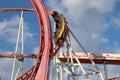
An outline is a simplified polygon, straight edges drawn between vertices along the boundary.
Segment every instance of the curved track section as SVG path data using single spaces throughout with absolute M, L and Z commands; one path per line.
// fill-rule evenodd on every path
M 62 40 L 63 39 L 62 35 L 66 27 L 65 25 L 66 23 L 65 24 L 65 19 L 62 15 L 62 14 L 57 13 L 59 12 L 54 11 L 52 15 L 54 19 L 55 23 L 55 27 L 54 38 L 55 44 L 58 45 L 60 41 L 60 38 Z
M 49 71 L 48 72 L 49 67 L 48 65 L 50 60 L 49 57 L 49 56 L 54 57 L 58 51 L 62 46 L 65 40 L 66 40 L 67 32 L 68 34 L 68 29 L 66 20 L 63 15 L 55 11 L 48 11 L 50 12 L 49 15 L 51 14 L 53 17 L 56 24 L 55 27 L 56 29 L 54 33 L 54 41 L 55 45 L 54 49 L 52 49 L 51 38 L 51 31 L 49 22 L 48 15 L 46 11 L 45 6 L 44 8 L 42 1 L 41 4 L 43 6 L 39 6 L 40 4 L 39 2 L 35 2 L 32 0 L 31 1 L 35 8 L 38 16 L 39 22 L 41 24 L 40 31 L 41 29 L 40 34 L 40 49 L 38 55 L 37 61 L 35 66 L 36 67 L 32 68 L 24 74 L 18 78 L 16 79 L 19 80 L 29 80 L 27 79 L 34 80 L 32 79 L 39 80 L 46 80 L 48 79 L 48 75 Z M 42 11 L 41 12 L 41 7 L 44 10 Z M 53 54 L 50 54 L 51 53 Z
M 52 15 L 53 17 L 55 22 L 55 26 L 54 39 L 55 46 L 53 50 L 53 54 L 51 55 L 52 57 L 55 56 L 58 51 L 62 46 L 64 42 L 66 39 L 68 33 L 68 29 L 67 22 L 64 16 L 61 14 L 55 11 L 54 10 Z
M 41 43 L 40 48 L 40 50 L 38 56 L 39 54 L 39 57 L 38 57 L 36 65 L 33 71 L 33 77 L 36 73 L 35 80 L 47 80 L 48 76 L 48 72 L 49 72 L 48 70 L 49 66 L 48 68 L 49 62 L 49 54 L 50 56 L 52 46 L 51 41 L 51 34 L 50 23 L 49 21 L 47 12 L 43 3 L 42 0 L 30 0 L 36 10 L 36 12 L 38 16 L 39 22 L 41 25 L 41 29 L 40 33 L 41 31 L 40 38 L 41 39 L 40 42 L 41 40 L 40 45 Z M 40 55 L 42 55 L 41 59 L 40 56 Z M 32 79 L 35 77 L 31 78 Z
M 67 22 L 64 16 L 61 14 L 55 11 L 47 11 L 42 1 L 43 0 L 30 0 L 30 1 L 34 7 L 35 8 L 12 8 L 4 9 L 0 9 L 0 12 L 7 12 L 24 11 L 29 11 L 36 12 L 38 17 L 38 19 L 40 26 L 40 47 L 35 66 L 34 66 L 29 70 L 23 74 L 19 77 L 18 76 L 17 80 L 48 80 L 49 68 L 50 67 L 49 64 L 51 58 L 49 57 L 54 57 L 57 53 L 59 50 L 63 45 L 65 41 L 67 42 L 66 40 L 69 29 L 68 30 Z M 49 15 L 53 15 L 51 16 L 54 18 L 55 26 L 54 39 L 54 43 L 55 45 L 53 49 L 53 47 L 51 33 L 51 28 L 49 19 Z M 116 78 L 107 79 L 110 80 L 119 80 L 120 77 L 114 77 Z M 22 58 L 24 56 L 31 57 L 35 57 L 32 55 L 33 56 L 29 55 L 22 55 Z M 89 64 L 90 62 L 90 60 L 92 64 L 97 68 L 91 59 L 90 57 L 89 61 L 90 59 Z M 79 64 L 81 69 L 82 68 L 83 68 L 83 73 L 85 73 L 86 76 L 86 72 L 84 72 L 84 69 L 85 68 L 81 67 L 81 64 Z M 75 38 L 77 42 L 78 42 L 80 46 L 81 45 L 77 40 L 76 38 Z M 87 55 L 86 51 L 82 48 L 83 50 L 86 54 Z M 67 59 L 63 57 L 63 60 Z M 87 60 L 89 57 L 90 56 L 87 56 Z M 103 75 L 100 73 L 101 77 Z M 14 57 L 13 55 L 10 57 Z M 104 80 L 103 77 L 102 78 L 102 80 Z M 20 56 L 21 56 L 21 55 L 17 55 Z M 77 62 L 79 63 L 79 61 Z M 99 69 L 98 70 L 99 72 Z
M 4 9 L 0 9 L 0 12 L 7 12 L 24 11 L 29 11 L 36 12 L 38 17 L 38 19 L 40 26 L 40 47 L 37 59 L 35 66 L 34 66 L 29 70 L 22 75 L 17 78 L 17 80 L 47 80 L 48 78 L 49 68 L 50 56 L 53 57 L 55 56 L 58 51 L 62 46 L 64 42 L 66 39 L 68 31 L 67 23 L 66 20 L 63 15 L 55 11 L 47 11 L 42 1 L 43 0 L 31 0 L 29 1 L 33 4 L 34 8 L 12 8 Z M 54 40 L 55 46 L 53 50 L 52 44 L 51 29 L 49 18 L 49 15 L 52 15 L 56 24 L 55 27 L 56 29 L 54 35 Z
M 49 56 L 51 52 L 52 47 L 51 34 L 50 22 L 49 22 L 47 10 L 46 10 L 44 5 L 42 1 L 43 0 L 30 0 L 30 1 L 33 5 L 37 14 L 38 18 L 38 20 L 41 26 L 40 27 L 40 47 L 39 51 L 38 56 L 35 67 L 31 69 L 27 72 L 18 78 L 16 79 L 19 80 L 47 80 L 48 76 L 49 68 L 48 64 L 49 66 Z

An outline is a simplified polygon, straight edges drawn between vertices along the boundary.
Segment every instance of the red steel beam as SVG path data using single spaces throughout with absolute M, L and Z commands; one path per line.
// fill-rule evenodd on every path
M 19 58 L 32 58 L 36 59 L 37 58 L 37 54 L 21 54 L 9 53 L 0 53 L 0 57 L 3 58 L 16 58 L 14 57 Z
M 101 54 L 96 54 L 88 53 L 89 56 L 92 60 L 93 58 L 93 61 L 97 64 L 103 64 L 103 63 L 107 64 L 120 65 L 120 54 L 107 54 L 109 53 Z M 75 55 L 79 60 L 81 63 L 91 63 L 86 54 L 84 53 L 76 53 L 76 55 Z M 66 53 L 61 53 L 63 54 L 58 55 L 58 59 L 59 59 L 64 62 L 67 62 L 67 58 L 65 57 Z M 73 55 L 73 62 L 76 63 L 76 61 Z
M 38 19 L 40 26 L 40 48 L 38 53 L 38 57 L 37 58 L 36 63 L 33 70 L 30 70 L 32 69 L 29 70 L 33 72 L 28 75 L 30 76 L 29 79 L 26 75 L 28 74 L 27 72 L 19 77 L 18 76 L 17 80 L 22 80 L 20 79 L 25 80 L 29 80 L 27 79 L 32 80 L 46 80 L 48 79 L 49 67 L 49 63 L 50 59 L 49 56 L 52 51 L 52 45 L 51 34 L 51 30 L 50 23 L 48 15 L 53 14 L 53 12 L 51 11 L 48 12 L 45 8 L 44 4 L 43 4 L 42 0 L 30 0 L 30 1 L 34 7 L 36 14 L 37 12 Z M 27 77 L 24 77 L 25 76 Z
M 33 8 L 2 8 L 1 7 L 0 12 L 11 12 L 24 11 L 28 11 L 35 12 L 35 9 Z M 47 11 L 48 15 L 52 15 L 53 13 L 53 11 L 51 10 L 49 10 Z
M 0 12 L 10 12 L 23 11 L 30 11 L 34 12 L 36 10 L 33 8 L 2 8 L 4 9 L 0 9 Z
M 89 57 L 93 59 L 96 64 L 102 64 L 106 62 L 106 64 L 120 65 L 120 54 L 111 54 L 107 53 L 101 54 L 95 54 L 89 53 Z M 0 53 L 0 57 L 3 58 L 15 58 L 13 57 L 20 58 L 36 58 L 39 56 L 36 54 L 20 54 L 8 53 L 10 54 L 6 53 Z M 76 53 L 76 57 L 83 63 L 90 63 L 89 59 L 88 58 L 85 53 Z M 67 60 L 66 56 L 65 58 L 65 53 L 58 55 L 58 59 L 62 60 L 64 62 L 68 61 Z M 76 62 L 74 58 L 73 56 L 74 62 Z
M 30 78 L 34 68 L 34 65 L 30 70 L 26 71 L 23 75 L 24 75 L 24 78 L 21 74 L 21 76 L 18 76 L 20 77 L 15 80 L 29 80 L 29 78 Z
M 43 0 L 30 0 L 34 7 L 36 11 L 40 25 L 41 25 L 40 28 L 41 31 L 39 32 L 41 32 L 40 37 L 41 40 L 40 41 L 41 44 L 40 43 L 40 47 L 41 45 L 39 53 L 38 54 L 38 58 L 36 63 L 35 68 L 33 71 L 34 74 L 31 75 L 35 75 L 35 80 L 46 80 L 48 79 L 49 67 L 49 59 L 50 61 L 49 56 L 50 55 L 52 46 L 51 41 L 51 31 L 50 24 L 47 11 L 42 1 Z M 40 57 L 39 59 L 40 55 L 42 55 L 41 59 Z M 35 74 L 34 72 L 35 70 Z M 37 74 L 36 72 L 37 70 Z M 33 79 L 32 77 L 31 79 Z

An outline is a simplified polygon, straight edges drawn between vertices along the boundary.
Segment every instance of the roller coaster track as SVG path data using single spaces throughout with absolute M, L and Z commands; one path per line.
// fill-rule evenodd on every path
M 34 8 L 34 9 L 17 8 L 5 9 L 1 9 L 0 12 L 7 12 L 22 11 L 35 11 L 37 13 L 39 24 L 41 25 L 40 28 L 40 47 L 36 63 L 36 65 L 27 72 L 18 78 L 16 79 L 19 80 L 29 80 L 27 79 L 31 80 L 35 79 L 36 80 L 47 80 L 48 76 L 47 78 L 48 75 L 49 67 L 48 67 L 50 59 L 50 53 L 52 53 L 52 40 L 51 33 L 50 22 L 48 17 L 48 13 L 42 1 L 43 0 L 31 0 L 29 1 L 33 4 Z M 42 70 L 42 74 L 41 72 Z M 29 71 L 29 75 L 28 73 Z
M 67 45 L 71 50 L 73 58 L 73 62 L 69 57 L 70 61 L 69 59 L 70 62 L 78 63 L 79 68 L 81 68 L 84 74 L 83 75 L 89 80 L 87 74 L 84 69 L 81 64 L 82 63 L 89 63 L 94 65 L 97 71 L 95 71 L 96 73 L 97 74 L 102 77 L 101 80 L 104 80 L 101 73 L 98 68 L 97 68 L 95 64 L 103 64 L 105 60 L 106 62 L 107 60 L 108 64 L 120 64 L 120 63 L 114 63 L 120 60 L 116 59 L 114 60 L 107 58 L 104 54 L 101 58 L 101 56 L 91 57 L 92 54 L 88 54 L 81 45 L 78 41 L 77 41 L 83 49 L 84 53 L 81 53 L 76 55 L 70 46 L 69 42 L 67 41 L 67 37 L 70 31 L 72 35 L 72 33 L 68 27 L 67 24 L 67 22 L 64 16 L 61 14 L 55 11 L 47 10 L 44 5 L 42 1 L 43 0 L 30 0 L 34 8 L 16 8 L 0 9 L 0 12 L 7 12 L 24 11 L 29 11 L 36 12 L 40 26 L 40 46 L 39 51 L 37 55 L 33 54 L 6 54 L 0 54 L 0 57 L 15 58 L 15 57 L 19 59 L 23 59 L 24 57 L 29 58 L 36 58 L 36 64 L 30 69 L 16 79 L 17 80 L 48 80 L 49 76 L 48 74 L 49 72 L 49 68 L 50 60 L 56 57 L 57 52 L 58 52 L 63 45 L 65 41 Z M 54 37 L 54 41 L 52 37 L 50 22 L 49 17 L 50 16 L 52 16 L 54 20 L 55 24 L 55 31 L 53 37 Z M 57 57 L 62 64 L 62 66 L 64 65 L 63 63 L 67 62 L 68 59 L 63 55 L 66 53 L 62 53 L 62 55 L 58 55 Z M 73 78 L 73 80 L 75 80 L 74 75 L 69 66 L 68 69 L 70 71 Z M 117 78 L 111 78 L 113 79 L 109 79 L 109 80 L 113 80 Z M 104 58 L 106 57 L 106 59 Z M 74 38 L 74 35 L 73 36 Z
M 47 11 L 42 1 L 43 0 L 31 0 L 29 1 L 33 4 L 34 8 L 12 8 L 4 9 L 0 9 L 0 12 L 8 12 L 23 11 L 29 11 L 36 12 L 38 17 L 38 19 L 40 26 L 40 47 L 36 63 L 37 64 L 28 71 L 22 75 L 18 78 L 16 79 L 19 80 L 26 80 L 30 79 L 33 80 L 31 79 L 40 80 L 47 80 L 48 72 L 48 66 L 50 59 L 49 55 L 50 56 L 52 57 L 50 58 L 54 57 L 57 52 L 63 44 L 64 41 L 66 36 L 67 36 L 67 29 L 68 28 L 64 29 L 64 26 L 66 26 L 64 19 L 64 17 L 62 16 L 60 16 L 62 21 L 61 25 L 62 24 L 64 24 L 59 27 L 61 27 L 61 31 L 60 29 L 57 39 L 56 37 L 57 43 L 57 44 L 54 48 L 52 52 L 52 42 L 51 31 L 50 22 L 48 16 L 51 15 L 55 15 L 53 11 Z M 59 41 L 60 37 L 61 38 L 61 35 L 63 39 L 64 37 L 64 40 L 60 42 Z M 41 72 L 42 70 L 42 74 Z

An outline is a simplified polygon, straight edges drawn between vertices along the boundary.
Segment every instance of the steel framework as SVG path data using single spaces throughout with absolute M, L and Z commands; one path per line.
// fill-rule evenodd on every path
M 106 80 L 108 79 L 106 65 L 108 64 L 119 65 L 120 63 L 120 55 L 118 54 L 99 54 L 101 55 L 95 54 L 87 53 L 83 46 L 81 44 L 72 32 L 68 27 L 67 22 L 64 16 L 61 14 L 55 11 L 47 10 L 44 5 L 42 1 L 43 0 L 30 0 L 34 8 L 14 8 L 0 9 L 0 12 L 10 12 L 21 11 L 21 14 L 19 27 L 18 34 L 16 42 L 16 48 L 14 53 L 6 54 L 7 53 L 2 53 L 1 52 L 0 57 L 5 58 L 14 58 L 11 76 L 11 80 L 48 80 L 50 75 L 49 76 L 50 72 L 49 71 L 50 67 L 49 65 L 52 60 L 54 61 L 53 66 L 54 64 L 54 69 L 53 73 L 54 77 L 53 76 L 52 80 L 79 80 L 83 79 L 89 80 L 93 80 L 93 78 L 91 78 L 91 75 L 97 77 L 98 80 Z M 36 13 L 38 18 L 38 21 L 40 25 L 40 46 L 38 54 L 24 54 L 24 11 L 31 11 Z M 36 59 L 36 63 L 32 68 L 27 71 L 23 73 L 23 64 L 24 58 L 34 58 Z M 72 47 L 71 44 L 72 42 L 70 36 L 71 35 L 77 43 L 79 47 L 82 51 L 82 53 L 76 53 Z M 54 41 L 53 39 L 51 31 L 49 16 L 52 15 L 55 22 L 55 25 L 54 30 L 55 28 L 54 35 Z M 20 34 L 22 37 L 22 45 L 21 54 L 18 54 L 18 43 L 20 39 Z M 20 62 L 20 66 L 15 76 L 15 72 L 16 57 Z M 102 72 L 101 72 L 96 64 L 103 64 L 104 66 L 104 77 Z M 109 79 L 110 80 L 114 80 L 118 79 L 119 80 L 119 77 Z M 63 74 L 68 76 L 67 77 L 63 76 Z M 62 48 L 63 45 L 67 47 Z M 88 64 L 89 62 L 89 66 L 85 66 Z M 55 35 L 57 35 L 57 39 L 55 36 Z M 20 73 L 20 76 L 17 75 Z M 85 63 L 86 65 L 82 64 Z M 61 54 L 60 52 L 61 49 Z M 82 79 L 81 77 L 82 75 Z

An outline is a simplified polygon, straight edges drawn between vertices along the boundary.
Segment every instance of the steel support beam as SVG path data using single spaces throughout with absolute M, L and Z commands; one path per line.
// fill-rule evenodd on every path
M 97 54 L 88 53 L 89 57 L 97 64 L 104 64 L 106 61 L 106 64 L 109 64 L 120 65 L 120 54 L 111 54 L 109 53 Z M 76 56 L 81 63 L 91 63 L 86 54 L 84 53 L 76 53 Z M 58 55 L 58 59 L 64 62 L 67 62 L 67 59 L 65 55 L 68 53 L 60 53 L 62 54 Z M 72 55 L 73 59 L 73 62 L 76 63 L 75 57 L 73 56 Z M 70 61 L 70 60 L 69 59 L 69 61 Z
M 38 20 L 41 26 L 40 27 L 40 31 L 41 29 L 40 34 L 41 32 L 40 37 L 40 50 L 38 54 L 38 58 L 35 66 L 35 73 L 34 72 L 33 70 L 33 74 L 36 74 L 35 76 L 35 80 L 46 80 L 48 79 L 49 67 L 49 60 L 50 60 L 49 56 L 51 52 L 52 47 L 51 40 L 51 31 L 50 24 L 47 11 L 42 1 L 43 0 L 30 0 L 34 7 L 36 11 L 38 18 Z M 40 55 L 42 55 L 41 59 L 40 57 L 39 59 Z
M 37 58 L 37 54 L 21 54 L 9 53 L 0 53 L 0 58 L 16 58 L 14 57 L 19 58 L 32 58 L 36 59 Z
M 89 53 L 89 57 L 90 55 L 91 57 L 94 61 L 96 64 L 105 64 L 103 63 L 108 64 L 120 65 L 120 54 L 111 54 L 107 53 L 101 54 L 97 54 Z M 3 58 L 16 58 L 14 57 L 19 58 L 36 58 L 39 56 L 36 54 L 21 54 L 7 53 L 0 53 L 0 57 Z M 86 57 L 84 53 L 76 53 L 77 58 L 82 62 L 80 63 L 90 63 L 89 58 L 88 60 L 87 55 Z M 58 59 L 63 61 L 64 62 L 68 61 L 67 60 L 67 59 L 64 54 L 65 53 L 58 55 Z M 73 59 L 74 63 L 75 63 L 75 62 Z

